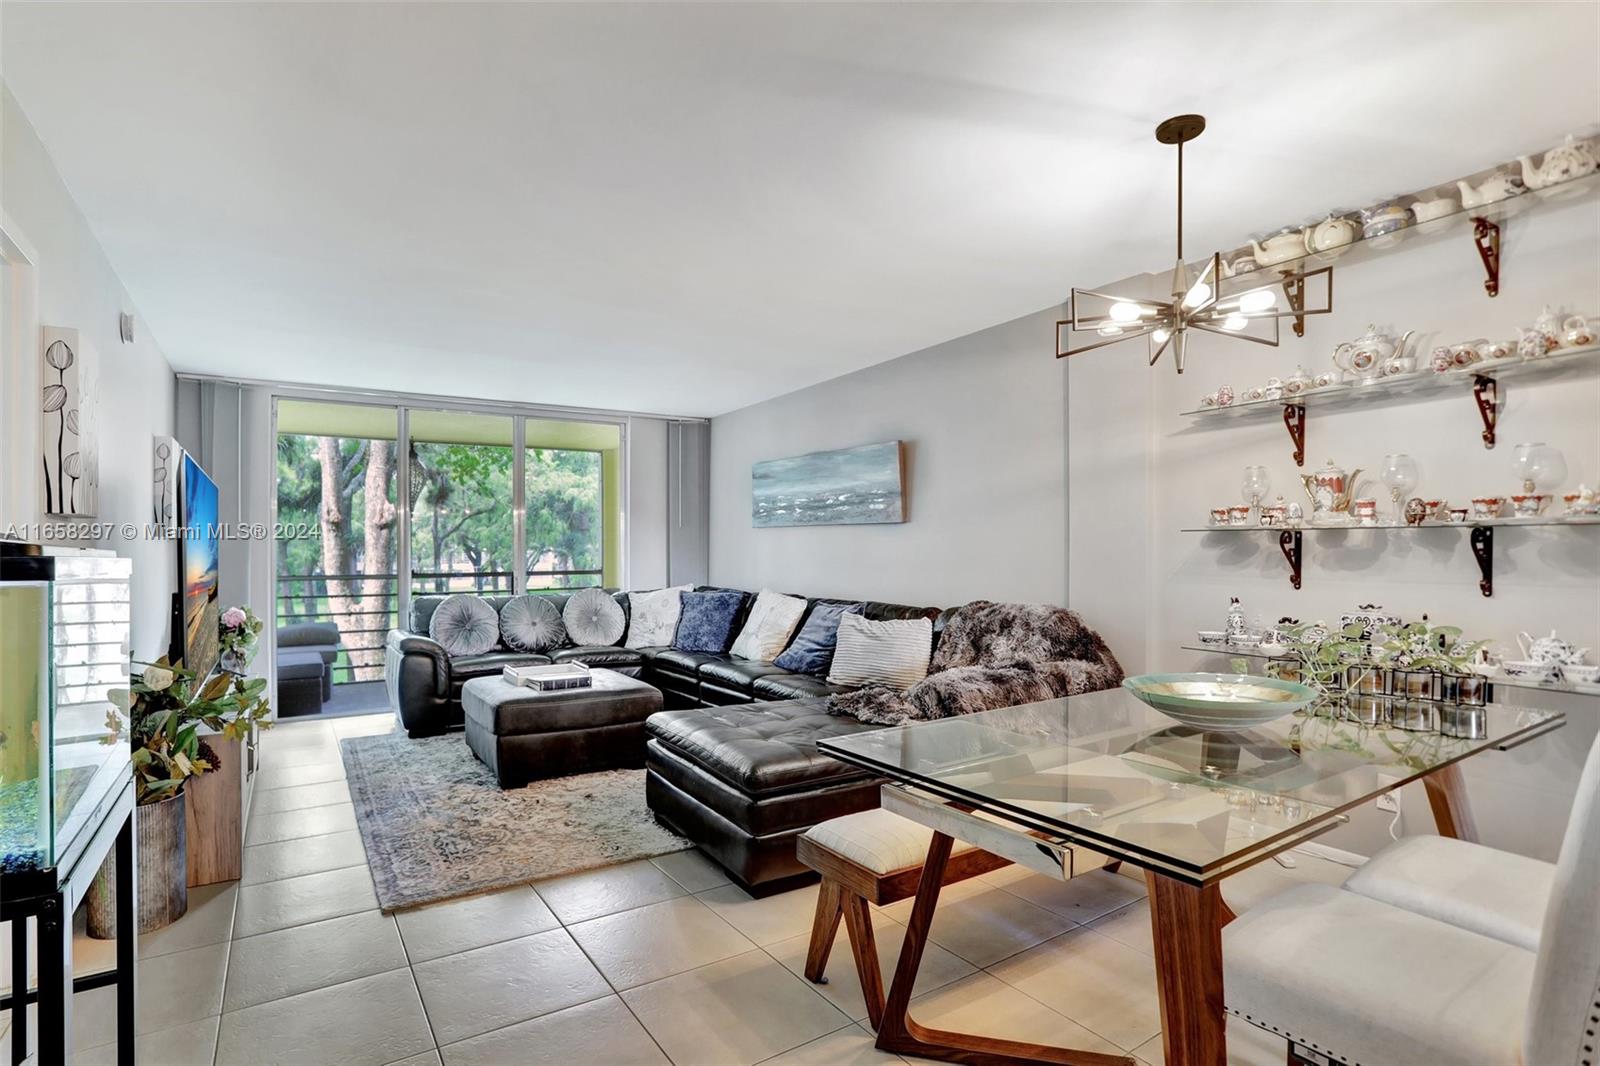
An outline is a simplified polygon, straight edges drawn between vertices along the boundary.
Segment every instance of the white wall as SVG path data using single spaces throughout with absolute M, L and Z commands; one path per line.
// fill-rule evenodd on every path
M 768 586 L 813 595 L 847 596 L 946 606 L 980 598 L 1062 603 L 1066 595 L 1062 370 L 1050 350 L 1056 312 L 1053 308 L 713 419 L 711 429 L 711 582 L 751 589 Z M 757 461 L 890 439 L 906 441 L 907 520 L 904 524 L 755 529 L 751 517 L 751 464 Z
M 137 322 L 135 343 L 123 345 L 117 332 L 120 312 L 137 312 L 37 136 L 8 89 L 2 89 L 3 112 L 0 116 L 0 206 L 8 233 L 26 242 L 37 259 L 38 323 L 74 327 L 99 356 L 99 522 L 146 524 L 151 514 L 153 436 L 173 431 L 175 375 L 142 321 Z M 41 501 L 38 477 L 40 358 L 36 334 L 31 345 L 6 346 L 6 390 L 11 393 L 0 405 L 0 465 L 7 473 L 6 491 L 0 499 L 0 529 L 39 522 Z M 176 554 L 171 543 L 115 537 L 96 542 L 134 559 L 134 657 L 152 658 L 166 651 L 171 592 L 176 588 Z
M 1361 335 L 1370 321 L 1392 330 L 1416 329 L 1423 356 L 1436 344 L 1483 337 L 1512 338 L 1546 303 L 1600 317 L 1600 205 L 1591 199 L 1513 218 L 1504 231 L 1500 296 L 1484 295 L 1482 270 L 1467 230 L 1400 249 L 1381 259 L 1335 271 L 1334 314 L 1308 320 L 1304 340 L 1287 332 L 1277 351 L 1205 335 L 1192 342 L 1186 374 L 1175 376 L 1169 359 L 1147 370 L 1141 341 L 1069 359 L 1073 604 L 1100 626 L 1129 669 L 1224 667 L 1224 659 L 1178 651 L 1201 628 L 1220 628 L 1230 595 L 1240 595 L 1249 614 L 1331 620 L 1360 603 L 1379 603 L 1406 617 L 1452 623 L 1513 651 L 1518 630 L 1557 630 L 1600 652 L 1600 530 L 1497 530 L 1494 598 L 1482 598 L 1465 531 L 1307 533 L 1304 589 L 1292 590 L 1274 538 L 1179 533 L 1180 527 L 1204 524 L 1209 507 L 1237 503 L 1243 466 L 1266 464 L 1276 493 L 1305 502 L 1286 431 L 1276 417 L 1237 423 L 1197 423 L 1178 414 L 1224 381 L 1239 389 L 1302 364 L 1314 371 L 1328 367 L 1335 343 Z M 1479 420 L 1468 389 L 1422 402 L 1332 413 L 1308 412 L 1306 473 L 1332 458 L 1347 469 L 1364 468 L 1365 494 L 1389 501 L 1375 473 L 1387 452 L 1404 451 L 1416 458 L 1424 474 L 1417 493 L 1461 502 L 1476 494 L 1513 492 L 1512 451 L 1517 441 L 1541 440 L 1563 450 L 1570 472 L 1568 487 L 1600 484 L 1600 367 L 1592 362 L 1584 373 L 1555 382 L 1507 381 L 1496 449 L 1481 446 Z M 1565 730 L 1516 751 L 1477 758 L 1466 764 L 1476 812 L 1487 843 L 1553 858 L 1581 764 L 1600 721 L 1600 699 L 1521 696 L 1521 701 L 1563 705 L 1571 714 Z M 1388 838 L 1368 818 L 1343 835 L 1345 845 L 1370 846 Z M 1406 832 L 1429 829 L 1421 792 L 1403 799 Z

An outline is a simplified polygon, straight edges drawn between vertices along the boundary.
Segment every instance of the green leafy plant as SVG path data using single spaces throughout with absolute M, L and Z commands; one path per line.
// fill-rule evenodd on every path
M 1340 629 L 1329 629 L 1324 623 L 1283 623 L 1276 627 L 1286 649 L 1283 655 L 1268 663 L 1268 675 L 1293 678 L 1316 689 L 1325 696 L 1341 687 L 1347 667 L 1365 662 L 1367 658 L 1367 645 L 1359 625 L 1352 624 Z M 1245 660 L 1235 660 L 1235 669 L 1245 673 Z
M 130 737 L 138 804 L 156 803 L 178 794 L 189 779 L 218 768 L 221 761 L 206 739 L 213 734 L 230 741 L 244 740 L 253 724 L 270 729 L 270 707 L 262 695 L 267 679 L 220 674 L 201 684 L 192 672 L 171 664 L 164 658 L 146 665 L 125 693 L 116 693 L 113 699 L 126 713 L 109 710 L 106 721 L 108 733 L 101 742 L 110 746 Z M 201 734 L 202 726 L 212 733 Z
M 1486 641 L 1467 642 L 1460 627 L 1430 624 L 1425 616 L 1421 621 L 1383 626 L 1378 633 L 1383 643 L 1375 643 L 1375 656 L 1382 665 L 1395 669 L 1459 675 L 1469 673 L 1479 651 L 1487 645 Z

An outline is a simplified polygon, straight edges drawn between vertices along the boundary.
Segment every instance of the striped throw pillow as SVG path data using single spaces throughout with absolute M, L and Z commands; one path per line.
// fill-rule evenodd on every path
M 932 624 L 928 618 L 874 621 L 855 614 L 845 614 L 840 618 L 836 647 L 827 680 L 831 684 L 846 686 L 877 684 L 905 690 L 927 676 L 932 644 Z

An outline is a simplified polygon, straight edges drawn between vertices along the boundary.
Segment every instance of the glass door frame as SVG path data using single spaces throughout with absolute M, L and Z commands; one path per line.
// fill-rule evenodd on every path
M 526 540 L 526 433 L 528 420 L 588 423 L 616 427 L 618 434 L 617 488 L 618 520 L 616 544 L 602 542 L 602 571 L 608 553 L 614 551 L 619 585 L 627 588 L 629 562 L 626 550 L 628 519 L 629 416 L 625 415 L 527 404 L 501 403 L 395 393 L 336 390 L 273 385 L 269 387 L 272 475 L 269 481 L 272 491 L 269 512 L 275 528 L 279 520 L 276 467 L 278 433 L 278 407 L 280 400 L 366 406 L 396 411 L 396 569 L 398 577 L 397 624 L 403 626 L 410 615 L 413 566 L 410 503 L 410 415 L 413 410 L 438 410 L 512 417 L 513 483 L 512 490 L 513 542 L 513 593 L 520 596 L 527 588 Z M 278 552 L 274 543 L 272 553 L 272 588 L 277 589 Z M 602 462 L 602 500 L 604 496 L 604 467 Z

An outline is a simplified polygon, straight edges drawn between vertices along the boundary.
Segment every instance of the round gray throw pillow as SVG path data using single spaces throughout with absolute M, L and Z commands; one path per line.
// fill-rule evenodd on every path
M 511 599 L 501 611 L 499 621 L 501 637 L 506 645 L 515 650 L 530 652 L 541 652 L 560 646 L 565 640 L 567 635 L 561 614 L 547 597 L 525 594 Z
M 486 653 L 494 649 L 499 642 L 499 618 L 492 605 L 478 596 L 466 594 L 456 594 L 447 597 L 434 612 L 429 624 L 429 636 L 443 647 L 449 655 L 476 655 Z
M 615 645 L 622 637 L 626 627 L 626 619 L 622 608 L 611 595 L 596 587 L 576 592 L 568 601 L 563 612 L 563 618 L 568 636 L 575 645 Z

